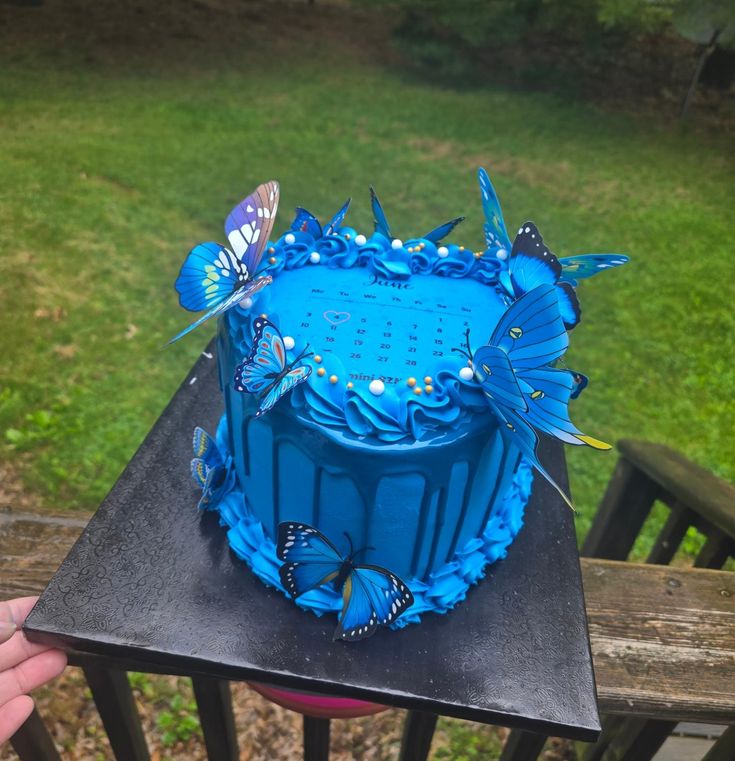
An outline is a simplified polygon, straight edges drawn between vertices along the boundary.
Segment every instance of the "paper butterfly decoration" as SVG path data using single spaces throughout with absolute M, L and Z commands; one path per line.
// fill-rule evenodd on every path
M 501 260 L 507 258 L 512 247 L 505 225 L 498 197 L 486 171 L 480 167 L 478 174 L 481 193 L 481 199 L 486 222 L 484 226 L 486 244 L 488 249 L 493 249 Z M 576 285 L 577 280 L 588 278 L 605 270 L 619 266 L 628 262 L 628 257 L 618 254 L 583 254 L 559 259 L 561 267 L 560 281 Z
M 373 187 L 370 185 L 371 203 L 375 226 L 376 231 L 384 235 L 387 239 L 392 241 L 394 237 L 391 232 L 384 212 Z M 459 224 L 466 218 L 464 216 L 460 216 L 449 221 L 435 228 L 428 233 L 421 237 L 432 242 L 437 243 L 443 239 Z
M 290 228 L 293 231 L 308 232 L 313 238 L 318 239 L 333 234 L 341 227 L 352 199 L 348 199 L 337 213 L 332 218 L 328 224 L 323 228 L 316 217 L 304 208 L 297 207 L 295 217 Z
M 279 186 L 277 182 L 271 181 L 261 185 L 232 210 L 225 221 L 225 232 L 231 248 L 212 242 L 200 244 L 189 253 L 175 283 L 181 306 L 190 311 L 208 311 L 167 343 L 173 343 L 212 317 L 219 315 L 272 282 L 271 276 L 256 277 L 258 266 L 272 231 L 279 200 Z
M 336 590 L 342 590 L 343 604 L 333 639 L 356 641 L 371 636 L 379 625 L 389 625 L 414 603 L 413 595 L 403 581 L 387 569 L 371 565 L 355 565 L 354 558 L 361 550 L 353 551 L 351 539 L 346 535 L 350 545 L 349 555 L 345 558 L 321 532 L 306 524 L 294 522 L 279 523 L 277 541 L 277 556 L 283 563 L 279 570 L 280 579 L 285 589 L 294 599 L 311 590 L 331 582 Z
M 570 283 L 561 281 L 562 265 L 555 255 L 547 248 L 540 233 L 533 222 L 524 222 L 513 243 L 507 269 L 499 271 L 499 281 L 510 297 L 516 299 L 539 285 L 545 284 L 554 285 L 559 305 L 559 310 L 566 329 L 574 328 L 580 320 L 581 310 L 574 288 Z
M 191 462 L 191 473 L 195 483 L 202 489 L 202 496 L 198 504 L 198 509 L 207 509 L 218 502 L 222 495 L 231 487 L 234 480 L 234 471 L 222 456 L 213 438 L 202 428 L 196 426 L 193 436 L 193 449 L 194 457 Z
M 295 386 L 307 380 L 312 371 L 311 366 L 299 364 L 304 358 L 311 355 L 307 348 L 291 363 L 287 363 L 286 350 L 281 334 L 274 324 L 262 317 L 254 319 L 252 348 L 248 357 L 236 368 L 234 376 L 234 389 L 240 392 L 257 394 L 259 398 L 259 405 L 256 418 L 272 408 L 278 400 Z
M 568 336 L 559 312 L 555 288 L 549 284 L 535 288 L 519 298 L 503 314 L 488 343 L 472 354 L 468 333 L 466 349 L 459 351 L 467 356 L 475 376 L 492 411 L 512 437 L 513 441 L 542 476 L 554 486 L 571 508 L 571 501 L 541 465 L 536 452 L 538 442 L 537 429 L 569 444 L 590 446 L 597 449 L 611 449 L 610 445 L 588 436 L 575 427 L 569 418 L 568 403 L 574 387 L 573 377 L 569 371 L 553 368 L 548 365 L 560 358 L 568 347 Z

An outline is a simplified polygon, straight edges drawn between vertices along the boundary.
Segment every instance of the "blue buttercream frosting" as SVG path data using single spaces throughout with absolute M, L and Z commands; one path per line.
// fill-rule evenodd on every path
M 418 623 L 425 612 L 446 613 L 465 599 L 468 589 L 484 577 L 486 566 L 506 556 L 508 548 L 522 527 L 524 509 L 530 494 L 533 476 L 531 467 L 520 459 L 509 487 L 493 507 L 479 535 L 468 539 L 447 562 L 440 563 L 429 573 L 420 578 L 414 575 L 402 578 L 414 595 L 414 605 L 394 623 L 393 628 L 401 628 L 412 623 Z M 277 557 L 275 543 L 260 520 L 253 514 L 246 495 L 237 483 L 233 482 L 230 489 L 210 509 L 218 511 L 221 525 L 227 528 L 228 543 L 236 556 L 244 561 L 264 583 L 287 594 L 280 581 L 279 570 L 281 562 Z M 342 593 L 327 585 L 310 591 L 295 600 L 298 605 L 319 615 L 329 612 L 340 612 L 342 605 Z M 220 421 L 216 437 L 217 444 L 223 457 L 228 458 L 228 424 L 226 414 Z

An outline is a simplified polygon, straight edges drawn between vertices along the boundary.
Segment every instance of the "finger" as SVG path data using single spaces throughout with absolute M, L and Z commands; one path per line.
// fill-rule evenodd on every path
M 38 598 L 36 597 L 27 597 L 4 601 L 0 601 L 0 645 L 11 637 L 24 621 L 30 611 Z
M 48 650 L 19 664 L 12 668 L 0 673 L 0 707 L 19 695 L 26 694 L 57 676 L 62 672 L 66 665 L 66 655 L 60 650 Z
M 28 641 L 23 632 L 18 631 L 7 641 L 0 645 L 0 673 L 32 657 L 50 649 L 50 646 L 41 644 L 32 643 Z
M 0 707 L 0 745 L 10 738 L 22 725 L 31 713 L 34 706 L 33 699 L 26 695 L 22 695 L 17 697 Z

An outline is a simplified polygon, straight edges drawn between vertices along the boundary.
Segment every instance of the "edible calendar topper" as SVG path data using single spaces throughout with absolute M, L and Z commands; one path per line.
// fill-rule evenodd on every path
M 434 276 L 416 277 L 409 280 L 386 280 L 364 269 L 343 270 L 338 273 L 326 268 L 312 267 L 290 272 L 280 281 L 277 302 L 277 318 L 283 332 L 293 336 L 297 345 L 309 343 L 315 353 L 336 356 L 344 367 L 346 380 L 355 384 L 381 379 L 388 385 L 405 384 L 407 378 L 413 376 L 425 377 L 435 367 L 439 358 L 454 355 L 453 348 L 460 346 L 468 329 L 479 336 L 488 334 L 497 319 L 498 305 L 491 288 L 473 280 L 463 284 L 461 304 L 451 297 L 451 284 Z

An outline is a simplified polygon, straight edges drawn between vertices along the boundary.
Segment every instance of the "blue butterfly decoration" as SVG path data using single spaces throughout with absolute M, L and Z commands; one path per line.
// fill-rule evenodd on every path
M 484 230 L 487 249 L 492 251 L 500 260 L 506 260 L 513 249 L 506 228 L 498 197 L 486 171 L 480 167 L 478 174 L 481 193 L 481 200 L 485 218 Z M 628 262 L 628 257 L 618 254 L 582 254 L 558 259 L 561 269 L 558 280 L 575 286 L 578 280 L 591 277 L 605 270 L 617 267 Z
M 213 437 L 200 427 L 196 427 L 193 436 L 193 449 L 194 457 L 191 462 L 191 472 L 193 480 L 202 491 L 202 496 L 198 504 L 198 509 L 208 509 L 219 502 L 220 498 L 232 487 L 235 477 L 234 469 L 230 457 L 224 458 L 220 452 Z
M 234 380 L 234 387 L 238 392 L 257 394 L 259 398 L 259 405 L 256 418 L 272 408 L 280 398 L 297 385 L 307 380 L 312 371 L 311 365 L 300 364 L 303 359 L 313 354 L 307 348 L 292 362 L 287 362 L 286 348 L 281 334 L 274 324 L 262 317 L 257 317 L 253 324 L 253 341 L 250 355 L 235 369 Z
M 390 625 L 414 603 L 413 595 L 403 581 L 387 569 L 371 565 L 355 565 L 354 558 L 360 551 L 354 552 L 349 535 L 350 551 L 345 558 L 322 533 L 307 524 L 295 522 L 283 522 L 278 525 L 277 556 L 283 563 L 279 570 L 280 579 L 285 589 L 294 599 L 311 590 L 329 583 L 342 592 L 343 605 L 333 640 L 357 641 L 371 636 L 379 625 Z
M 374 218 L 375 230 L 391 241 L 394 239 L 387 221 L 385 214 L 376 194 L 374 188 L 370 185 L 371 205 Z M 434 243 L 438 243 L 448 235 L 459 224 L 466 218 L 464 216 L 460 216 L 449 221 L 435 228 L 421 237 Z
M 513 244 L 507 268 L 499 272 L 500 283 L 509 296 L 515 299 L 539 285 L 545 284 L 554 285 L 562 319 L 566 328 L 570 329 L 578 325 L 581 315 L 581 309 L 574 288 L 570 283 L 561 281 L 562 265 L 555 255 L 547 248 L 540 233 L 533 222 L 525 222 L 518 232 Z
M 466 334 L 466 348 L 457 350 L 467 357 L 493 414 L 504 424 L 506 433 L 536 469 L 561 495 L 571 508 L 571 501 L 541 465 L 537 455 L 538 430 L 569 444 L 590 446 L 597 449 L 611 449 L 610 445 L 582 433 L 569 419 L 568 404 L 574 389 L 574 381 L 571 372 L 548 366 L 563 355 L 568 345 L 568 336 L 561 317 L 554 286 L 547 284 L 534 288 L 514 302 L 502 316 L 488 343 L 473 353 Z
M 315 216 L 305 209 L 297 206 L 295 218 L 290 227 L 292 231 L 306 232 L 316 239 L 331 235 L 341 227 L 351 202 L 349 197 L 344 204 L 324 228 Z
M 277 182 L 271 181 L 260 186 L 233 209 L 225 220 L 225 231 L 231 248 L 211 242 L 198 245 L 188 254 L 175 284 L 181 306 L 190 311 L 207 310 L 205 314 L 169 341 L 168 345 L 175 342 L 209 319 L 222 313 L 254 294 L 272 282 L 271 276 L 256 277 L 258 267 L 273 228 L 279 200 L 279 186 Z

